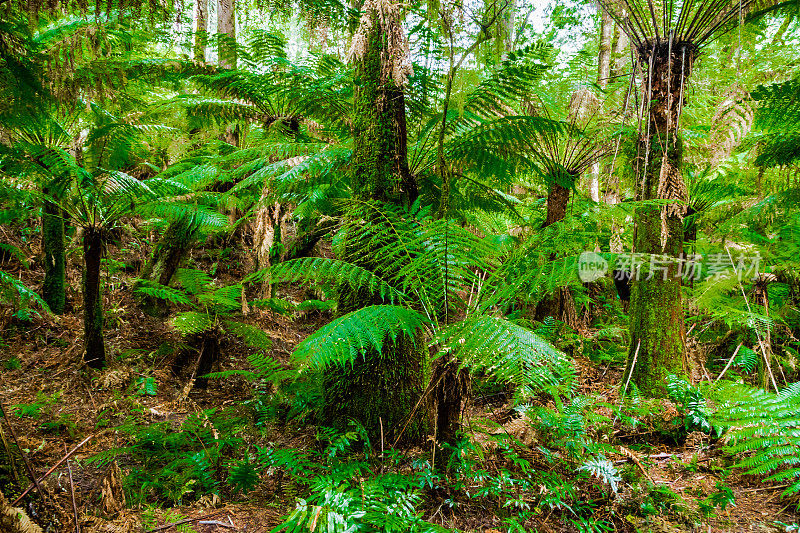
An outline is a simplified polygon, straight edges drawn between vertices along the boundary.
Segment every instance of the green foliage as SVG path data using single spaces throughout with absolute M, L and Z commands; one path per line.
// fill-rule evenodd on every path
M 135 423 L 126 423 L 119 427 L 121 434 L 128 437 L 126 445 L 96 454 L 88 461 L 105 464 L 122 455 L 133 461 L 133 466 L 122 481 L 129 502 L 135 505 L 151 501 L 167 502 L 173 504 L 196 500 L 205 494 L 218 493 L 225 479 L 224 458 L 237 452 L 243 441 L 237 434 L 247 421 L 231 412 L 216 414 L 214 409 L 188 416 L 176 431 L 168 421 L 141 426 Z M 240 490 L 242 478 L 228 476 L 233 489 Z
M 163 299 L 177 305 L 189 306 L 195 310 L 178 312 L 172 320 L 173 327 L 185 337 L 208 332 L 238 336 L 248 346 L 261 350 L 267 349 L 271 344 L 269 336 L 261 329 L 246 323 L 232 319 L 241 309 L 242 283 L 217 287 L 211 277 L 203 271 L 195 269 L 178 269 L 173 280 L 182 286 L 183 290 L 165 286 L 149 280 L 140 280 L 136 291 L 153 297 Z
M 247 458 L 236 462 L 230 469 L 228 482 L 233 488 L 246 494 L 252 490 L 259 482 L 259 477 L 254 467 Z
M 368 306 L 343 316 L 320 328 L 298 345 L 293 355 L 297 361 L 306 362 L 316 368 L 323 369 L 333 365 L 344 365 L 352 362 L 372 348 L 380 353 L 386 343 L 396 341 L 401 334 L 413 339 L 417 330 L 428 322 L 424 316 L 413 310 L 397 306 Z
M 710 433 L 712 429 L 710 418 L 710 413 L 708 408 L 706 399 L 700 389 L 691 385 L 685 380 L 673 375 L 667 376 L 667 389 L 671 400 L 675 402 L 677 410 L 684 415 L 684 427 L 687 432 L 698 430 L 706 433 Z
M 776 394 L 734 383 L 724 383 L 712 391 L 718 409 L 713 418 L 713 426 L 726 430 L 727 450 L 735 454 L 748 454 L 735 465 L 753 475 L 764 476 L 764 481 L 783 481 L 789 484 L 782 494 L 791 495 L 800 492 L 800 465 L 796 451 L 800 443 L 800 415 L 800 386 L 793 384 Z

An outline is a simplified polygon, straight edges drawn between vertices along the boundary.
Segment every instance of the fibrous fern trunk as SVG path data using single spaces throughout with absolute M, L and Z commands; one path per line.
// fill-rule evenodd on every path
M 681 295 L 681 279 L 678 267 L 683 249 L 683 226 L 679 204 L 662 208 L 650 206 L 637 208 L 634 218 L 634 252 L 646 254 L 643 266 L 632 281 L 630 330 L 631 344 L 625 379 L 629 379 L 647 396 L 666 396 L 666 375 L 686 373 L 684 312 Z M 637 164 L 637 177 L 640 181 L 638 195 L 641 200 L 664 199 L 685 200 L 686 193 L 680 170 L 682 159 L 682 144 L 678 134 L 678 120 L 682 101 L 685 78 L 691 70 L 695 49 L 686 43 L 659 42 L 647 49 L 639 50 L 640 59 L 646 66 L 644 99 L 649 106 L 640 137 Z
M 101 268 L 102 248 L 103 244 L 101 231 L 96 228 L 85 228 L 83 238 L 84 259 L 83 284 L 84 343 L 84 361 L 93 368 L 102 368 L 105 363 L 105 349 L 103 335 L 103 311 L 101 293 Z
M 164 285 L 168 285 L 185 255 L 189 250 L 197 232 L 197 227 L 190 216 L 185 216 L 171 222 L 154 249 L 152 256 L 141 272 L 141 278 Z M 167 312 L 167 305 L 165 301 L 135 291 L 137 305 L 145 314 L 155 317 L 165 316 Z
M 43 298 L 53 313 L 60 314 L 64 313 L 66 302 L 66 260 L 64 239 L 65 229 L 64 219 L 59 206 L 46 200 L 43 207 L 42 222 L 42 238 L 44 258 L 44 269 L 45 273 L 42 294 Z

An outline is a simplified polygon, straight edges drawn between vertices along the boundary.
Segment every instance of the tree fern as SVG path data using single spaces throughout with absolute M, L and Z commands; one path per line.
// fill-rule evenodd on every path
M 308 364 L 315 368 L 323 369 L 333 365 L 344 365 L 350 363 L 369 350 L 376 350 L 379 354 L 386 344 L 395 341 L 402 335 L 413 339 L 421 328 L 427 324 L 428 320 L 418 312 L 400 306 L 372 305 L 349 313 L 324 326 L 302 341 L 295 349 L 293 357 L 296 361 Z
M 574 370 L 566 357 L 541 337 L 532 331 L 507 320 L 491 316 L 477 315 L 443 328 L 435 340 L 439 344 L 441 353 L 448 352 L 456 356 L 463 366 L 473 371 L 484 370 L 519 387 L 523 397 L 527 397 L 544 388 L 570 383 L 574 375 Z
M 748 455 L 735 466 L 745 469 L 748 474 L 764 476 L 764 481 L 782 481 L 790 483 L 783 494 L 790 495 L 800 492 L 800 462 L 797 451 L 800 447 L 800 384 L 795 383 L 776 394 L 738 384 L 726 383 L 713 390 L 710 394 L 718 404 L 718 410 L 711 421 L 715 426 L 727 430 L 728 452 Z

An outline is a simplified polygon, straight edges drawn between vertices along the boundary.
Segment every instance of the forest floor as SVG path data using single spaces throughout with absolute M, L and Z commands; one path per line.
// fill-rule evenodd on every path
M 182 520 L 197 532 L 228 531 L 266 532 L 272 530 L 295 504 L 292 493 L 274 494 L 274 484 L 266 478 L 248 495 L 206 496 L 184 506 L 123 506 L 119 476 L 131 466 L 120 459 L 121 472 L 115 474 L 116 466 L 101 468 L 85 460 L 124 444 L 125 437 L 114 429 L 125 420 L 136 419 L 140 424 L 169 422 L 177 427 L 191 415 L 241 404 L 253 398 L 253 385 L 244 375 L 211 381 L 208 389 L 185 391 L 190 378 L 180 356 L 161 349 L 167 344 L 180 345 L 180 340 L 165 320 L 146 317 L 133 304 L 130 287 L 134 275 L 121 270 L 109 275 L 105 295 L 107 352 L 113 354 L 106 369 L 97 372 L 86 368 L 81 359 L 82 320 L 74 310 L 60 317 L 36 317 L 26 324 L 5 316 L 2 337 L 0 401 L 8 418 L 3 422 L 4 458 L 15 457 L 12 467 L 3 472 L 2 491 L 10 502 L 18 495 L 28 476 L 13 436 L 35 472 L 40 475 L 58 463 L 70 449 L 77 448 L 68 461 L 59 464 L 43 483 L 47 504 L 33 490 L 22 502 L 31 517 L 51 531 L 75 531 L 75 515 L 83 532 L 177 531 L 161 526 Z M 636 430 L 614 429 L 612 445 L 620 452 L 609 460 L 671 496 L 673 503 L 646 519 L 631 512 L 643 499 L 623 481 L 618 494 L 601 507 L 618 531 L 785 531 L 781 524 L 798 524 L 797 501 L 781 499 L 782 487 L 734 471 L 723 480 L 720 465 L 733 463 L 723 452 L 723 443 L 701 433 L 690 433 L 683 442 L 670 441 L 645 424 Z M 463 531 L 493 533 L 507 530 L 490 505 L 465 503 L 456 510 L 444 510 L 444 497 L 434 491 L 425 494 L 424 519 Z M 295 345 L 328 319 L 319 313 L 294 321 L 265 310 L 252 309 L 246 320 L 264 329 L 273 340 L 271 356 L 286 363 Z M 581 394 L 594 395 L 610 405 L 618 400 L 621 364 L 598 365 L 586 359 L 577 359 Z M 508 419 L 509 405 L 502 395 L 493 403 L 475 394 L 468 411 L 467 419 L 491 418 L 531 448 L 531 462 L 537 463 L 536 441 L 540 436 L 528 426 Z M 302 449 L 315 447 L 315 429 L 294 424 L 267 424 L 253 436 L 241 436 L 256 442 Z M 222 345 L 221 370 L 249 369 L 246 346 L 229 340 Z M 562 511 L 543 510 L 534 520 L 536 531 L 567 531 Z M 735 503 L 702 515 L 701 504 L 721 486 L 730 489 Z M 73 309 L 80 309 L 79 279 L 71 275 L 69 299 Z M 22 280 L 37 288 L 40 271 L 20 271 Z M 502 455 L 485 452 L 486 462 L 502 463 Z M 675 415 L 668 404 L 658 414 L 666 419 Z M 416 449 L 407 453 L 429 456 L 430 450 Z M 142 392 L 148 378 L 152 378 L 153 390 Z M 72 265 L 69 272 L 79 272 L 77 263 Z M 31 406 L 26 415 L 18 406 Z

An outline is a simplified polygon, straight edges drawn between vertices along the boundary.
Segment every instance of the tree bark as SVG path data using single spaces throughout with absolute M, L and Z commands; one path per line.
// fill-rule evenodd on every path
M 44 269 L 45 273 L 42 292 L 44 300 L 52 312 L 59 315 L 64 312 L 66 304 L 66 260 L 64 239 L 65 225 L 63 215 L 58 205 L 46 200 L 43 207 L 42 222 L 42 243 L 44 255 Z
M 689 370 L 685 355 L 685 328 L 681 292 L 681 279 L 678 273 L 679 256 L 683 253 L 683 227 L 680 207 L 639 207 L 634 215 L 634 252 L 648 254 L 644 260 L 656 269 L 646 267 L 634 273 L 631 295 L 631 343 L 625 378 L 631 380 L 645 396 L 667 397 L 666 376 L 684 374 Z M 639 148 L 639 156 L 636 162 L 637 180 L 641 184 L 638 194 L 640 200 L 663 199 L 685 199 L 686 193 L 680 170 L 682 159 L 682 143 L 678 136 L 678 117 L 682 96 L 682 86 L 691 71 L 694 51 L 660 42 L 654 48 L 639 51 L 641 63 L 648 65 L 645 83 L 645 99 L 650 93 L 650 104 Z
M 555 182 L 550 184 L 547 200 L 547 208 L 546 219 L 544 227 L 546 227 L 565 218 L 566 212 L 568 205 L 571 190 Z
M 597 84 L 601 89 L 605 89 L 611 75 L 611 58 L 612 36 L 614 25 L 613 20 L 604 8 L 598 4 L 601 20 L 599 40 L 598 65 Z M 589 192 L 591 199 L 595 202 L 600 202 L 600 160 L 593 162 L 590 172 Z
M 416 185 L 408 169 L 406 154 L 406 128 L 403 89 L 404 80 L 396 77 L 399 71 L 398 59 L 405 52 L 397 47 L 403 41 L 399 5 L 394 1 L 368 0 L 362 8 L 361 24 L 354 37 L 354 85 L 352 187 L 355 198 L 367 201 L 402 202 L 416 196 Z M 394 440 L 402 435 L 403 442 L 418 442 L 423 438 L 424 414 L 420 409 L 412 416 L 420 397 L 423 369 L 423 346 L 404 336 L 393 342 L 387 338 L 382 354 L 369 350 L 350 365 L 329 369 L 323 379 L 325 422 L 341 428 L 351 419 L 360 421 L 374 443 L 382 437 Z M 340 295 L 340 311 L 346 313 L 374 303 L 370 294 L 347 290 Z M 345 259 L 368 269 L 374 264 L 370 257 L 349 257 L 347 250 L 353 248 L 352 244 L 345 243 Z M 348 239 L 358 239 L 360 235 L 351 235 Z
M 86 228 L 84 232 L 83 243 L 85 267 L 83 273 L 84 341 L 85 352 L 84 361 L 92 368 L 102 368 L 105 363 L 105 349 L 103 335 L 103 311 L 101 293 L 101 262 L 103 241 L 100 230 L 93 228 Z
M 236 33 L 236 0 L 217 0 L 217 24 L 218 50 L 218 62 L 220 67 L 235 70 L 237 66 Z
M 143 279 L 156 282 L 162 285 L 168 285 L 185 255 L 190 249 L 197 232 L 197 227 L 190 215 L 171 222 L 155 247 L 151 258 L 144 267 L 140 276 Z M 134 292 L 137 305 L 145 314 L 155 317 L 165 317 L 169 307 L 165 301 L 140 293 Z
M 206 49 L 208 30 L 207 26 L 208 20 L 208 0 L 195 0 L 194 13 L 194 32 L 193 55 L 195 62 L 202 63 L 206 62 Z

